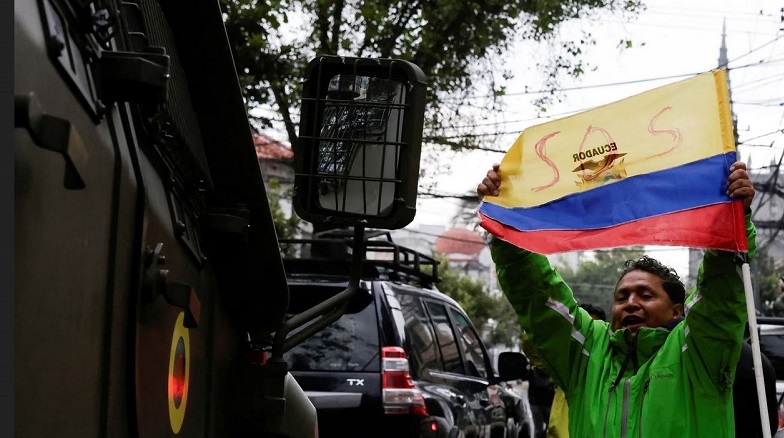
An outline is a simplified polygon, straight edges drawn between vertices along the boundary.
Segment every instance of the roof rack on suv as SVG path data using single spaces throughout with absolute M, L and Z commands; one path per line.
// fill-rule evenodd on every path
M 384 230 L 369 230 L 365 233 L 362 278 L 387 278 L 391 280 L 418 284 L 424 287 L 430 287 L 439 280 L 437 267 L 440 261 L 409 248 L 394 243 L 389 232 Z M 310 275 L 317 274 L 343 277 L 350 274 L 351 237 L 349 231 L 341 230 L 331 230 L 311 239 L 283 239 L 279 241 L 282 248 L 297 245 L 297 257 L 284 256 L 284 267 L 288 275 Z M 375 240 L 380 237 L 386 240 Z

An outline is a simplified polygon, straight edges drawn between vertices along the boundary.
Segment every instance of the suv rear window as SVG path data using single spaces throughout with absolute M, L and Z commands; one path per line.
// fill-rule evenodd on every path
M 287 352 L 284 356 L 290 371 L 356 371 L 376 372 L 380 371 L 379 350 L 380 352 L 377 317 L 372 294 L 366 291 L 359 291 L 356 297 L 350 302 L 346 313 L 338 320 Z M 290 285 L 290 316 L 300 313 L 331 297 L 344 290 L 344 286 L 338 287 L 331 285 Z

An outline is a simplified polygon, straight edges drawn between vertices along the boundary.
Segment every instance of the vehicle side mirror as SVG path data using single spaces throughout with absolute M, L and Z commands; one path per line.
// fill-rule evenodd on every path
M 529 361 L 522 353 L 516 352 L 501 352 L 498 358 L 498 381 L 509 381 L 521 379 L 523 380 L 527 378 Z
M 370 228 L 399 229 L 410 223 L 415 215 L 426 88 L 425 75 L 416 65 L 400 60 L 321 56 L 311 61 L 307 67 L 303 89 L 302 107 L 298 145 L 294 145 L 295 165 L 294 209 L 299 217 L 313 223 L 326 223 L 341 226 L 362 226 Z

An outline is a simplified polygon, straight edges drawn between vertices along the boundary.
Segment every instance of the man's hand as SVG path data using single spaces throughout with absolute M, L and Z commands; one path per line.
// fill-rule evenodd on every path
M 746 170 L 746 163 L 738 161 L 731 165 L 727 184 L 728 184 L 727 194 L 730 198 L 743 200 L 744 210 L 749 211 L 755 192 L 751 181 Z
M 500 164 L 497 163 L 492 165 L 492 169 L 487 172 L 487 175 L 477 187 L 477 196 L 481 199 L 485 196 L 498 196 L 501 183 L 501 178 L 499 172 Z

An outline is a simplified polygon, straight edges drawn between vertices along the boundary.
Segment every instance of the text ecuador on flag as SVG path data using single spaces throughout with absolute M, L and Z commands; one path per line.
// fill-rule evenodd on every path
M 646 244 L 671 245 L 741 251 L 747 250 L 742 207 L 726 195 L 729 168 L 736 158 L 725 71 L 717 70 L 562 119 L 529 128 L 522 132 L 500 163 L 501 184 L 499 197 L 486 196 L 478 210 L 484 228 L 494 235 L 519 247 L 544 254 L 568 251 Z

